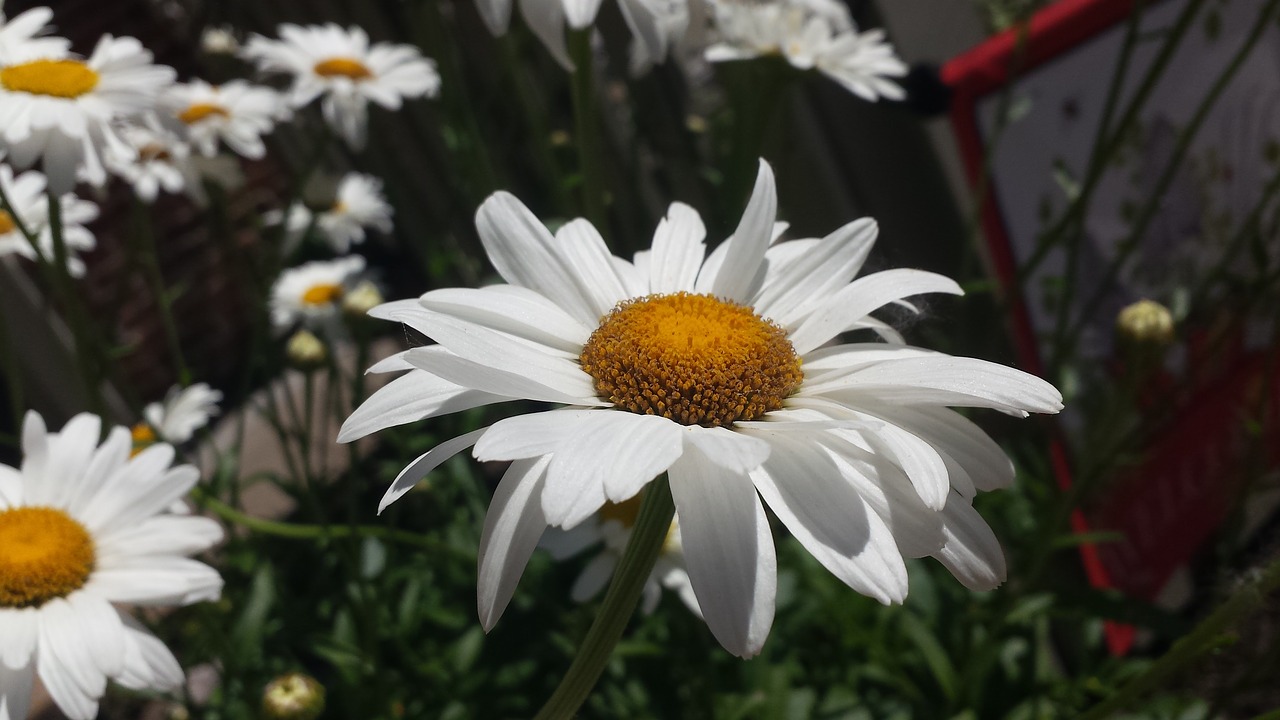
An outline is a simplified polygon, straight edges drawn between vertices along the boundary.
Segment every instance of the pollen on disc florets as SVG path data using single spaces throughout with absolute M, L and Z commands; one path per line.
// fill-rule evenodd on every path
M 686 425 L 721 426 L 755 418 L 781 407 L 783 402 L 802 382 L 801 362 L 782 328 L 756 315 L 751 308 L 706 295 L 683 293 L 653 295 L 623 302 L 607 315 L 589 338 L 579 359 L 583 368 L 593 378 L 597 395 L 635 413 L 660 415 Z
M 11 91 L 65 98 L 75 98 L 94 90 L 100 79 L 98 74 L 81 61 L 72 59 L 42 59 L 0 68 L 0 85 Z
M 39 606 L 51 599 L 68 595 L 83 586 L 93 571 L 95 556 L 93 540 L 86 529 L 63 511 L 47 507 L 20 507 L 0 511 L 0 608 L 29 607 Z

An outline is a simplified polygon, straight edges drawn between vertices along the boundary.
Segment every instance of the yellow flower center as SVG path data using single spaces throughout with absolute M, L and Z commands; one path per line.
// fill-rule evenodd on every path
M 228 111 L 219 105 L 206 103 L 197 103 L 190 106 L 178 115 L 179 120 L 188 125 L 194 124 L 212 116 L 229 117 Z
M 145 422 L 141 422 L 131 427 L 132 444 L 131 457 L 135 456 L 143 450 L 157 442 L 158 438 L 153 428 Z
M 12 215 L 8 212 L 4 210 L 0 210 L 0 236 L 14 231 L 17 226 Z
M 21 507 L 0 511 L 0 608 L 39 606 L 51 599 L 67 596 L 85 584 L 94 568 L 95 552 L 92 538 L 83 526 L 61 510 L 45 507 Z
M 309 288 L 303 293 L 302 300 L 303 304 L 316 305 L 322 305 L 329 304 L 341 299 L 344 293 L 344 288 L 339 284 L 328 283 L 315 285 Z
M 6 67 L 0 70 L 0 85 L 11 91 L 67 98 L 76 98 L 89 92 L 95 88 L 100 76 L 81 61 L 72 59 L 43 59 Z
M 593 379 L 597 394 L 634 413 L 661 415 L 685 425 L 720 426 L 757 418 L 782 406 L 783 400 L 799 387 L 802 379 L 801 363 L 783 329 L 755 314 L 751 308 L 708 296 L 682 292 L 668 295 L 653 295 L 621 303 L 605 318 L 589 338 L 580 357 L 581 366 Z
M 371 77 L 373 73 L 362 63 L 354 58 L 340 57 L 333 57 L 317 63 L 313 69 L 316 74 L 325 77 L 336 77 L 341 76 L 358 81 Z

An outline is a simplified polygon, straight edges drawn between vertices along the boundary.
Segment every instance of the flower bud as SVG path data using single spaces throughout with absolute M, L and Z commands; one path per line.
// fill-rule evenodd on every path
M 371 281 L 366 280 L 361 282 L 353 289 L 345 293 L 342 300 L 342 309 L 347 316 L 354 319 L 365 319 L 370 310 L 384 302 L 384 298 L 376 284 Z
M 289 363 L 296 368 L 303 370 L 312 370 L 324 365 L 327 359 L 327 350 L 323 341 L 310 331 L 304 329 L 296 332 L 289 340 L 286 347 L 286 353 Z
M 239 49 L 240 45 L 232 31 L 225 27 L 210 27 L 205 30 L 201 38 L 201 47 L 204 53 L 214 55 L 234 55 Z
M 1133 349 L 1161 351 L 1174 341 L 1174 324 L 1171 312 L 1164 305 L 1148 299 L 1143 299 L 1126 307 L 1118 314 L 1116 322 L 1116 331 L 1121 344 Z
M 322 713 L 325 703 L 325 688 L 313 678 L 301 673 L 291 673 L 279 677 L 270 682 L 264 690 L 262 704 L 262 716 L 268 720 L 314 720 Z

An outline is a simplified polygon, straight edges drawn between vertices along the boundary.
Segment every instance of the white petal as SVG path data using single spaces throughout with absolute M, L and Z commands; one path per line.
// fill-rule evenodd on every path
M 19 470 L 5 465 L 0 465 L 0 509 L 21 504 L 23 496 L 23 476 Z
M 165 645 L 131 617 L 121 612 L 120 617 L 125 629 L 126 643 L 124 670 L 115 680 L 126 687 L 136 690 L 171 691 L 181 687 L 185 679 L 181 666 Z
M 631 498 L 647 483 L 670 466 L 683 451 L 681 427 L 666 418 L 615 411 L 589 411 L 576 431 L 565 434 L 554 449 L 542 498 L 543 510 L 549 525 L 572 527 L 596 512 L 607 499 L 617 502 Z
M 548 49 L 559 64 L 569 72 L 574 72 L 574 65 L 569 56 L 565 40 L 564 17 L 564 7 L 561 0 L 520 0 L 521 12 L 530 28 Z
M 713 462 L 695 448 L 690 448 L 669 470 L 671 489 L 681 524 L 683 546 L 691 584 L 709 627 L 719 642 L 730 652 L 744 658 L 753 656 L 760 651 L 773 620 L 776 596 L 776 556 L 768 522 L 754 487 L 745 472 L 732 472 Z
M 498 485 L 486 516 L 479 547 L 478 564 L 477 602 L 479 617 L 485 632 L 491 630 L 501 616 L 510 600 L 520 577 L 540 537 L 547 527 L 539 499 L 548 462 L 547 457 L 513 462 Z
M 746 473 L 760 466 L 769 455 L 770 448 L 769 443 L 756 437 L 734 432 L 722 427 L 705 428 L 698 426 L 682 426 L 687 447 L 696 447 L 701 455 L 722 468 L 737 473 Z
M 552 453 L 566 440 L 594 421 L 595 414 L 603 411 L 599 410 L 576 408 L 560 408 L 554 410 L 508 417 L 494 423 L 476 445 L 472 456 L 481 461 L 525 459 Z
M 898 466 L 869 450 L 844 441 L 834 442 L 829 438 L 824 438 L 823 443 L 845 479 L 856 489 L 870 507 L 889 527 L 901 553 L 907 557 L 922 557 L 934 554 L 941 549 L 944 541 L 941 514 L 927 508 Z
M 123 627 L 115 610 L 109 603 L 86 592 L 76 592 L 68 596 L 67 600 L 73 611 L 79 626 L 78 638 L 84 649 L 99 671 L 107 677 L 115 676 L 123 671 L 124 651 Z
M 1016 369 L 977 359 L 940 356 L 912 358 L 881 363 L 829 380 L 825 377 L 812 387 L 802 386 L 801 393 L 826 396 L 856 404 L 858 398 L 873 398 L 884 402 L 918 405 L 986 407 L 1021 416 L 1026 412 L 1055 413 L 1062 409 L 1061 393 L 1048 382 Z
M 486 25 L 491 33 L 496 36 L 504 35 L 508 29 L 511 11 L 511 0 L 477 0 L 476 5 Z
M 705 255 L 705 243 L 706 229 L 697 211 L 681 203 L 673 203 L 668 210 L 667 216 L 660 223 L 654 236 L 649 264 L 649 292 L 659 294 L 693 290 L 697 275 Z
M 803 355 L 815 349 L 840 333 L 852 328 L 854 324 L 873 311 L 901 298 L 927 293 L 963 294 L 962 289 L 951 279 L 941 275 L 913 269 L 896 269 L 879 272 L 857 279 L 829 297 L 796 327 L 790 334 L 790 339 L 797 353 Z
M 418 300 L 424 308 L 447 314 L 577 355 L 589 338 L 591 329 L 576 320 L 554 303 L 535 291 L 511 285 L 501 285 L 477 289 L 465 288 L 450 288 L 428 292 Z
M 68 507 L 71 494 L 82 482 L 90 458 L 97 447 L 101 429 L 101 418 L 84 412 L 72 418 L 49 444 L 49 454 L 42 478 L 28 477 L 24 502 L 30 505 L 48 505 L 61 508 Z
M 0 720 L 26 720 L 34 684 L 35 668 L 35 663 L 31 662 L 20 667 L 0 671 Z
M 574 370 L 589 379 L 578 367 L 566 367 L 554 368 L 539 379 L 574 387 L 551 386 L 518 371 L 498 369 L 483 361 L 470 361 L 447 352 L 431 354 L 416 354 L 407 357 L 418 367 L 457 385 L 505 398 L 514 398 L 581 405 L 609 405 L 595 396 L 593 386 L 589 394 L 580 396 L 572 391 L 585 389 L 579 386 L 578 378 L 572 374 Z M 557 374 L 556 370 L 568 370 L 569 375 Z
M 408 492 L 431 471 L 462 450 L 473 445 L 490 428 L 482 428 L 441 443 L 416 459 L 402 470 L 384 495 L 379 504 L 378 513 L 380 514 L 391 504 Z
M 23 455 L 21 468 L 24 484 L 24 496 L 31 489 L 27 486 L 37 483 L 42 483 L 45 475 L 45 468 L 49 460 L 49 438 L 43 418 L 34 411 L 28 411 L 24 418 L 21 443 Z
M 907 593 L 906 567 L 892 535 L 881 519 L 868 511 L 863 498 L 844 478 L 835 464 L 822 448 L 776 437 L 770 458 L 750 476 L 768 505 L 806 549 L 840 580 L 859 592 L 886 604 L 903 601 Z
M 509 398 L 458 386 L 423 370 L 414 369 L 404 376 L 397 378 L 373 393 L 345 420 L 337 437 L 337 442 L 346 443 L 387 428 L 502 401 Z
M 865 404 L 858 409 L 893 422 L 925 439 L 962 467 L 978 490 L 988 491 L 1009 487 L 1013 483 L 1015 475 L 1014 464 L 999 445 L 972 421 L 952 409 L 920 406 L 911 407 L 875 404 Z
M 60 710 L 73 720 L 91 720 L 97 714 L 97 701 L 106 690 L 106 677 L 95 665 L 85 650 L 78 635 L 79 623 L 68 603 L 63 599 L 55 599 L 44 604 L 40 609 L 39 648 L 36 660 L 37 672 L 46 689 Z
M 556 249 L 554 239 L 544 225 L 517 199 L 508 193 L 498 192 L 488 198 L 477 211 L 476 220 L 477 229 L 490 260 L 501 276 L 513 285 L 529 288 L 545 296 L 579 321 L 593 326 L 599 319 L 581 282 Z M 522 8 L 529 3 L 522 0 Z M 558 0 L 551 3 L 558 7 Z
M 878 230 L 875 220 L 864 218 L 847 224 L 816 243 L 813 247 L 788 264 L 762 288 L 752 304 L 760 314 L 787 326 L 804 317 L 808 310 L 851 281 L 861 267 L 875 242 Z M 790 243 L 784 243 L 776 247 L 783 247 Z
M 936 356 L 941 354 L 930 350 L 908 346 L 889 345 L 884 343 L 849 343 L 820 348 L 813 351 L 804 356 L 802 366 L 807 378 L 815 376 L 822 372 L 837 370 L 852 370 L 888 360 L 896 360 L 914 357 Z M 819 378 L 815 377 L 809 382 L 810 386 Z
M 566 19 L 571 27 L 581 30 L 587 27 L 594 21 L 602 0 L 562 0 Z
M 575 276 L 580 278 L 582 285 L 596 312 L 596 321 L 606 315 L 620 302 L 628 297 L 623 281 L 616 271 L 613 262 L 613 257 L 600 234 L 592 224 L 584 219 L 579 218 L 568 222 L 558 230 L 555 237 L 558 251 L 573 270 Z
M 857 431 L 870 443 L 873 450 L 893 460 L 904 472 L 927 507 L 934 510 L 941 510 L 946 503 L 950 487 L 950 480 L 945 461 L 933 446 L 910 432 L 890 423 L 886 423 L 874 430 Z
M 963 584 L 972 590 L 985 591 L 999 586 L 1006 579 L 1006 566 L 1003 552 L 997 539 L 985 521 L 963 497 L 953 494 L 943 511 L 946 540 L 942 550 L 934 556 Z
M 36 616 L 38 610 L 30 608 L 15 608 L 5 607 L 0 609 L 0 637 L 5 639 L 0 645 L 0 677 L 12 670 L 18 670 L 27 666 L 35 649 L 38 632 L 38 620 Z
M 773 225 L 776 218 L 776 189 L 772 169 L 766 161 L 760 159 L 757 179 L 750 199 L 733 237 L 725 242 L 730 244 L 724 262 L 717 272 L 712 288 L 713 295 L 745 303 L 756 291 L 762 263 L 772 236 Z

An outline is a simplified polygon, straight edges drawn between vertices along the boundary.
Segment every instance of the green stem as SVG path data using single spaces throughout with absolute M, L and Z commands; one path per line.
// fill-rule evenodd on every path
M 49 224 L 54 253 L 52 274 L 72 330 L 75 357 L 80 368 L 85 388 L 85 393 L 93 412 L 105 417 L 105 400 L 102 393 L 102 378 L 99 373 L 99 366 L 94 355 L 96 343 L 89 336 L 89 326 L 84 316 L 84 309 L 74 288 L 74 282 L 69 265 L 69 257 L 64 238 L 61 199 L 50 190 L 47 194 Z
M 585 217 L 606 235 L 603 178 L 598 164 L 599 156 L 598 118 L 595 109 L 595 104 L 590 29 L 569 31 L 569 50 L 576 69 L 572 76 L 572 100 L 581 185 L 582 209 Z
M 163 328 L 169 348 L 179 376 L 179 382 L 184 388 L 192 383 L 192 375 L 184 357 L 178 332 L 172 310 L 172 299 L 166 290 L 159 262 L 159 250 L 148 214 L 150 209 L 135 196 L 132 204 L 135 230 L 144 242 L 141 257 L 143 268 L 159 309 Z
M 409 532 L 381 526 L 362 526 L 356 525 L 328 526 L 288 523 L 251 516 L 215 498 L 205 490 L 197 488 L 192 491 L 191 497 L 201 508 L 209 511 L 228 522 L 257 533 L 290 539 L 315 540 L 354 537 L 374 537 L 417 546 L 438 552 L 445 552 L 465 558 L 471 557 L 447 544 Z
M 1261 571 L 1254 580 L 1243 583 L 1229 598 L 1187 635 L 1177 641 L 1168 652 L 1140 675 L 1122 687 L 1112 696 L 1083 715 L 1079 720 L 1101 720 L 1131 705 L 1149 691 L 1159 687 L 1205 653 L 1219 646 L 1222 635 L 1259 608 L 1270 595 L 1280 589 L 1280 558 L 1276 558 Z
M 568 671 L 551 697 L 534 720 L 566 720 L 573 717 L 593 688 L 635 610 L 638 600 L 667 537 L 675 512 L 668 479 L 665 473 L 653 481 L 645 492 L 638 518 L 600 609 Z

